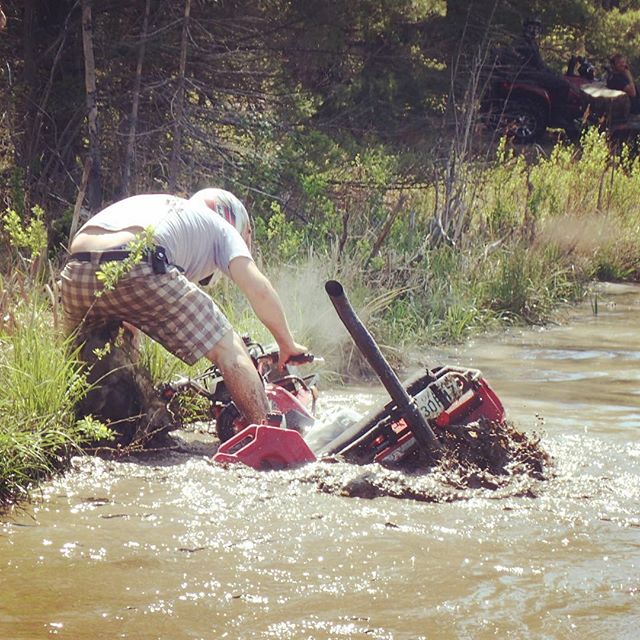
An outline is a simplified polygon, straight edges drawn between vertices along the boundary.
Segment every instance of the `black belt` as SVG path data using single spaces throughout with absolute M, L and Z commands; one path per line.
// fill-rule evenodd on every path
M 74 260 L 82 262 L 94 262 L 102 263 L 112 261 L 121 261 L 129 258 L 132 252 L 127 250 L 109 250 L 101 252 L 81 252 L 73 253 L 69 256 L 69 260 Z
M 125 249 L 115 249 L 99 252 L 82 252 L 72 253 L 69 257 L 69 261 L 75 261 L 96 263 L 100 264 L 112 261 L 121 261 L 125 260 L 131 256 L 133 252 Z M 165 249 L 159 245 L 154 247 L 145 249 L 141 258 L 152 266 L 154 273 L 159 274 L 166 273 L 169 264 Z

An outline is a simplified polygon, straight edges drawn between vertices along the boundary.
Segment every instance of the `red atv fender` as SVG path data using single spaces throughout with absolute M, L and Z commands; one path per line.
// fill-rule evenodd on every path
M 298 432 L 289 429 L 267 425 L 250 425 L 220 446 L 217 453 L 213 457 L 213 462 L 224 463 L 236 463 L 240 462 L 257 470 L 279 470 L 293 467 L 310 462 L 316 461 L 316 457 Z

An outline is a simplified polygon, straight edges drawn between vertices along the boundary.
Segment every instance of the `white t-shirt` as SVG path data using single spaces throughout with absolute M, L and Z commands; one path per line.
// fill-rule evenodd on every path
M 229 262 L 237 257 L 253 258 L 245 242 L 233 226 L 202 203 L 188 201 L 178 197 L 160 194 L 145 194 L 130 197 L 109 206 L 89 219 L 78 232 L 94 226 L 109 231 L 119 231 L 132 227 L 153 228 L 154 242 L 165 249 L 170 263 L 179 266 L 190 281 L 197 282 L 209 276 L 217 270 L 229 275 Z

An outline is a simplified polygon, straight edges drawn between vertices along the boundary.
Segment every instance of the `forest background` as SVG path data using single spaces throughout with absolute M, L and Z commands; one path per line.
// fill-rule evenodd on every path
M 0 157 L 0 207 L 11 209 L 27 225 L 34 207 L 42 208 L 50 256 L 62 254 L 72 227 L 119 197 L 146 192 L 169 192 L 187 195 L 204 186 L 221 186 L 239 195 L 256 219 L 257 245 L 265 261 L 285 265 L 313 253 L 321 255 L 319 262 L 361 276 L 354 286 L 391 292 L 394 312 L 384 320 L 391 343 L 427 327 L 431 336 L 454 337 L 499 315 L 537 321 L 545 315 L 554 284 L 519 290 L 535 273 L 511 279 L 503 261 L 522 267 L 519 253 L 541 240 L 546 214 L 587 215 L 611 206 L 610 179 L 602 183 L 612 159 L 598 155 L 532 153 L 497 145 L 477 122 L 477 107 L 492 49 L 519 36 L 523 20 L 536 13 L 546 26 L 542 46 L 546 61 L 561 72 L 571 54 L 588 55 L 601 76 L 610 53 L 620 51 L 640 70 L 640 3 L 633 1 L 562 0 L 553 3 L 512 0 L 357 0 L 347 3 L 324 0 L 57 0 L 4 0 L 7 27 L 1 32 Z M 611 262 L 611 247 L 602 247 L 601 257 L 587 267 L 586 279 L 599 274 L 620 277 L 636 270 L 627 247 L 623 263 Z M 478 264 L 473 247 L 498 253 L 500 259 Z M 565 175 L 565 185 L 548 184 L 554 173 L 566 172 L 565 162 L 581 175 Z M 497 289 L 474 286 L 479 271 L 497 283 Z M 567 247 L 581 242 L 556 236 Z M 579 194 L 571 192 L 576 180 L 580 180 Z
M 519 295 L 483 294 L 479 304 L 447 291 L 432 291 L 427 307 L 412 298 L 411 291 L 440 288 L 423 280 L 439 269 L 461 273 L 461 285 L 471 291 L 477 264 L 457 264 L 470 244 L 505 245 L 506 226 L 526 220 L 529 235 L 533 217 L 543 218 L 543 195 L 523 165 L 508 174 L 514 193 L 507 198 L 504 178 L 488 174 L 519 160 L 502 154 L 496 166 L 495 146 L 474 121 L 482 74 L 493 46 L 518 37 L 523 20 L 536 12 L 546 25 L 542 47 L 548 63 L 561 70 L 571 54 L 588 55 L 601 71 L 612 51 L 625 52 L 634 68 L 640 61 L 640 8 L 637 1 L 601 2 L 582 0 L 531 3 L 518 0 L 357 0 L 348 4 L 326 0 L 189 0 L 179 1 L 145 0 L 4 0 L 7 26 L 0 36 L 2 60 L 0 106 L 0 203 L 27 222 L 34 206 L 43 208 L 50 252 L 61 253 L 73 224 L 123 196 L 145 192 L 189 193 L 211 184 L 236 192 L 257 220 L 257 244 L 266 260 L 278 265 L 314 252 L 330 252 L 331 265 L 358 263 L 353 273 L 366 274 L 371 290 L 402 288 L 404 293 L 395 296 L 400 334 L 410 333 L 426 322 L 432 333 L 453 334 L 481 322 L 489 309 L 536 319 L 536 304 Z M 446 314 L 460 319 L 434 327 Z M 429 254 L 444 245 L 457 250 Z M 601 191 L 598 174 L 592 183 Z M 602 206 L 602 192 L 593 207 Z
M 557 0 L 553 3 L 524 0 L 69 0 L 3 0 L 7 23 L 0 33 L 0 244 L 0 365 L 5 383 L 0 399 L 0 413 L 15 425 L 36 424 L 74 424 L 72 406 L 82 387 L 62 348 L 55 280 L 71 232 L 88 216 L 121 197 L 146 192 L 189 194 L 207 185 L 229 189 L 244 201 L 255 220 L 257 257 L 280 291 L 297 338 L 323 354 L 340 376 L 361 373 L 358 362 L 336 340 L 335 324 L 326 321 L 323 282 L 331 276 L 343 281 L 356 307 L 394 363 L 400 365 L 414 344 L 463 339 L 470 333 L 513 322 L 546 322 L 560 303 L 580 299 L 593 279 L 636 279 L 640 271 L 640 163 L 632 146 L 612 151 L 604 132 L 587 130 L 577 145 L 549 135 L 541 146 L 519 147 L 495 138 L 479 121 L 477 112 L 494 49 L 519 37 L 524 19 L 536 13 L 546 28 L 541 42 L 544 59 L 561 73 L 571 55 L 588 56 L 602 78 L 609 55 L 621 51 L 640 74 L 640 2 L 636 0 Z M 224 284 L 215 294 L 238 328 L 260 331 Z M 5 444 L 8 451 L 19 449 L 14 432 Z M 166 358 L 162 357 L 156 375 L 167 376 Z M 8 471 L 21 464 L 5 457 Z M 24 477 L 33 477 L 33 456 Z M 59 439 L 42 447 L 56 449 Z

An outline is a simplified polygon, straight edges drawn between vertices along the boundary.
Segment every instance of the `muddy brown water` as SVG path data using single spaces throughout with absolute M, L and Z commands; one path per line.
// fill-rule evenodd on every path
M 640 288 L 608 287 L 596 317 L 586 305 L 568 325 L 515 333 L 432 354 L 433 359 L 480 368 L 508 409 L 509 416 L 523 431 L 538 432 L 554 461 L 553 474 L 547 481 L 515 478 L 494 490 L 460 488 L 437 477 L 408 478 L 390 471 L 318 463 L 295 471 L 259 473 L 245 467 L 225 468 L 209 463 L 210 444 L 198 430 L 183 435 L 190 443 L 183 452 L 125 463 L 78 457 L 68 474 L 44 486 L 32 503 L 3 517 L 0 523 L 0 639 L 203 639 L 216 638 L 339 639 L 480 639 L 497 637 L 519 639 L 632 639 L 640 636 Z M 340 407 L 364 409 L 385 396 L 378 389 L 323 390 L 321 409 L 329 414 Z M 417 493 L 449 496 L 438 502 L 390 497 L 408 486 Z M 353 486 L 377 486 L 374 499 L 353 497 Z

